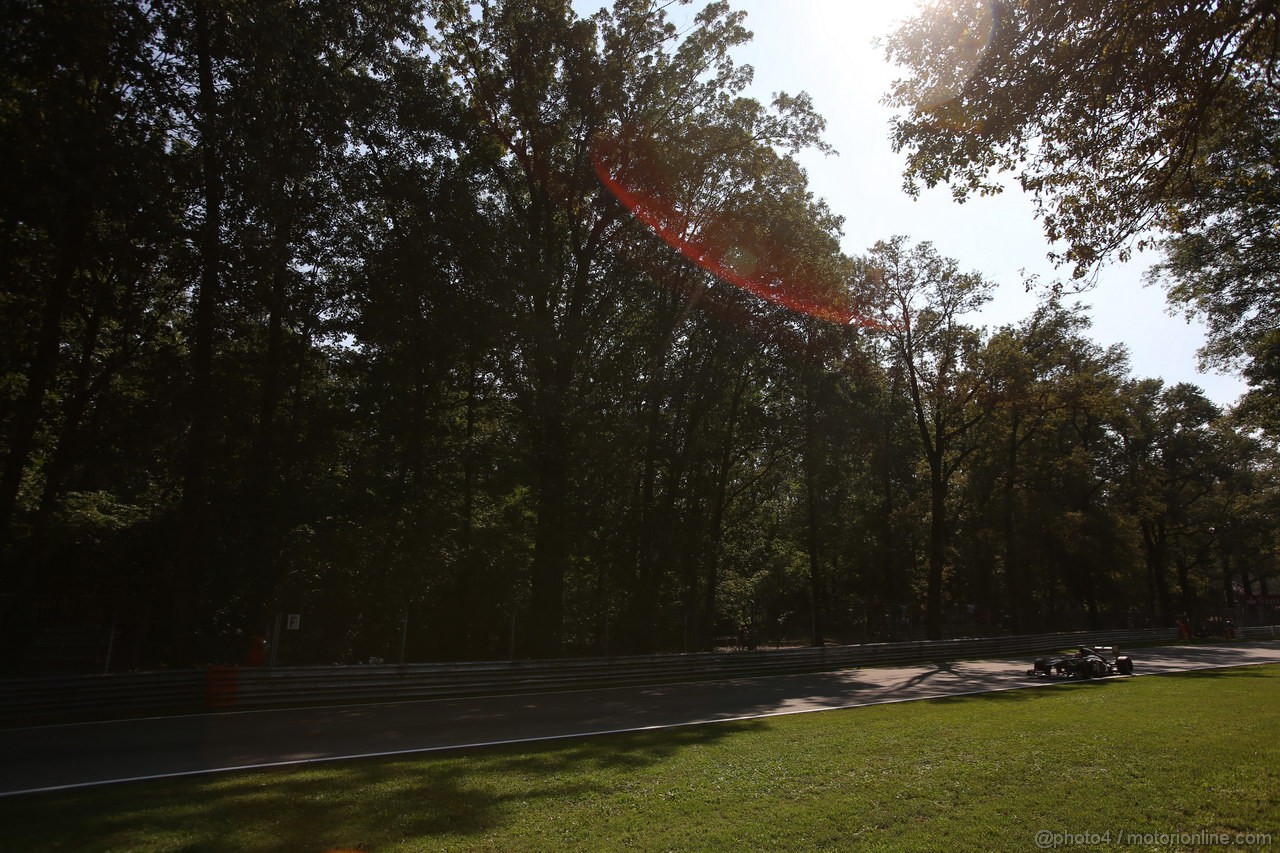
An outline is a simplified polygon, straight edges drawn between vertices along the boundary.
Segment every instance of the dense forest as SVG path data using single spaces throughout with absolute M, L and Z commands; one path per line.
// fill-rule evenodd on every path
M 795 153 L 824 146 L 822 119 L 803 93 L 764 104 L 743 95 L 752 73 L 732 56 L 750 36 L 741 14 L 714 2 L 681 32 L 651 0 L 625 0 L 586 18 L 558 0 L 85 0 L 5 3 L 0 22 L 0 137 L 7 178 L 0 186 L 0 542 L 4 672 L 76 666 L 121 668 L 247 660 L 274 633 L 281 664 L 592 655 L 1172 624 L 1176 618 L 1272 619 L 1275 610 L 1254 603 L 1279 576 L 1280 462 L 1273 436 L 1245 411 L 1222 411 L 1197 387 L 1132 376 L 1122 347 L 1100 348 L 1071 294 L 1047 289 L 1030 317 L 998 330 L 976 324 L 994 284 L 916 237 L 888 235 L 856 258 L 841 252 L 841 220 L 809 188 Z M 279 614 L 299 614 L 298 630 L 277 633 Z

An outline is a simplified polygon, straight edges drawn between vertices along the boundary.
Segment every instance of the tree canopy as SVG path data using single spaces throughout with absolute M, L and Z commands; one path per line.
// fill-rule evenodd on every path
M 1267 618 L 1251 599 L 1275 583 L 1280 462 L 1237 411 L 1218 412 L 1197 389 L 1130 376 L 1123 349 L 1093 345 L 1082 309 L 1052 298 L 1021 323 L 991 331 L 968 322 L 994 283 L 904 236 L 884 240 L 859 257 L 841 251 L 841 219 L 813 193 L 796 151 L 825 148 L 822 118 L 804 93 L 777 93 L 767 104 L 746 95 L 751 70 L 733 59 L 749 35 L 743 15 L 716 1 L 678 31 L 661 2 L 623 0 L 585 17 L 561 0 L 289 2 L 86 0 L 5 5 L 0 68 L 0 133 L 13 178 L 0 185 L 0 591 L 1 673 L 94 671 L 218 662 L 314 663 L 617 654 L 1167 623 L 1178 613 Z
M 886 100 L 900 110 L 891 130 L 894 147 L 907 152 L 907 189 L 948 183 L 957 199 L 1001 190 L 1000 173 L 1009 173 L 1035 198 L 1048 240 L 1059 245 L 1055 257 L 1081 278 L 1110 257 L 1126 258 L 1134 248 L 1160 244 L 1167 258 L 1152 274 L 1169 286 L 1170 300 L 1207 319 L 1210 338 L 1202 356 L 1216 366 L 1244 364 L 1257 401 L 1275 414 L 1276 219 L 1275 172 L 1279 97 L 1280 10 L 1271 2 L 1114 3 L 1023 0 L 932 3 L 888 40 L 888 55 L 907 69 Z

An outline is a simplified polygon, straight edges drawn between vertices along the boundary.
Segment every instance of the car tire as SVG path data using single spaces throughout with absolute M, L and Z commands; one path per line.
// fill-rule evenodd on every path
M 1127 656 L 1122 656 L 1117 658 L 1116 663 L 1117 672 L 1123 675 L 1132 675 L 1134 671 L 1132 659 Z

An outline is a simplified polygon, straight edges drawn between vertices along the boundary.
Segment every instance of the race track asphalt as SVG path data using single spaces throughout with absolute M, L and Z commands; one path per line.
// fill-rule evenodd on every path
M 1027 678 L 1028 658 L 863 669 L 645 687 L 630 687 L 492 697 L 192 715 L 0 730 L 0 797 L 39 793 L 96 785 L 286 765 L 589 736 L 616 732 L 657 729 L 1050 685 L 1056 682 Z M 1135 650 L 1136 675 L 1280 662 L 1280 641 Z

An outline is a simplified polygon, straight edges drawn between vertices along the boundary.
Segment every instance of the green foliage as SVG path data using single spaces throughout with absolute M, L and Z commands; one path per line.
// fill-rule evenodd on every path
M 1079 312 L 1049 302 L 1021 325 L 989 333 L 964 322 L 992 285 L 901 236 L 856 259 L 840 252 L 840 220 L 810 189 L 795 152 L 825 150 L 822 119 L 802 92 L 761 103 L 742 95 L 751 73 L 732 58 L 748 37 L 741 14 L 714 2 L 678 33 L 660 4 L 625 1 L 584 18 L 561 2 L 155 3 L 98 1 L 5 6 L 0 76 L 0 138 L 11 178 L 0 187 L 0 532 L 2 624 L 13 670 L 41 671 L 36 638 L 64 626 L 119 624 L 118 667 L 243 660 L 251 637 L 270 634 L 277 613 L 303 613 L 303 627 L 277 652 L 281 664 L 398 658 L 427 659 L 684 650 L 732 643 L 849 641 L 1005 629 L 1120 624 L 1135 607 L 1159 621 L 1186 607 L 1207 614 L 1275 576 L 1275 452 L 1250 433 L 1257 408 L 1217 416 L 1194 391 L 1129 379 L 1122 353 L 1092 346 Z M 1264 145 L 1196 168 L 1263 178 Z M 1235 325 L 1242 349 L 1271 340 Z
M 927 467 L 929 487 L 929 537 L 926 603 L 929 639 L 942 638 L 945 578 L 948 567 L 948 502 L 951 485 L 976 447 L 975 429 L 990 413 L 990 381 L 978 355 L 983 344 L 981 333 L 960 320 L 988 300 L 992 285 L 976 274 L 960 274 L 957 261 L 940 257 L 928 242 L 909 248 L 905 237 L 898 237 L 878 244 L 871 250 L 868 283 L 877 312 L 871 316 L 888 344 L 890 369 L 901 374 L 913 415 L 918 452 Z
M 1127 257 L 1134 246 L 1162 245 L 1166 259 L 1151 274 L 1169 286 L 1169 300 L 1206 319 L 1211 337 L 1202 355 L 1210 365 L 1247 364 L 1256 423 L 1275 425 L 1274 341 L 1267 343 L 1278 318 L 1275 295 L 1277 118 L 1276 49 L 1280 19 L 1272 5 L 1236 2 L 1136 6 L 1091 0 L 1061 4 L 1016 0 L 974 2 L 933 4 L 903 26 L 888 42 L 888 55 L 907 69 L 885 100 L 900 110 L 891 135 L 896 148 L 907 151 L 907 189 L 947 183 L 957 198 L 1001 191 L 998 172 L 1014 173 L 1022 188 L 1035 196 L 1048 240 L 1066 245 L 1056 259 L 1071 264 L 1080 278 L 1111 256 Z

